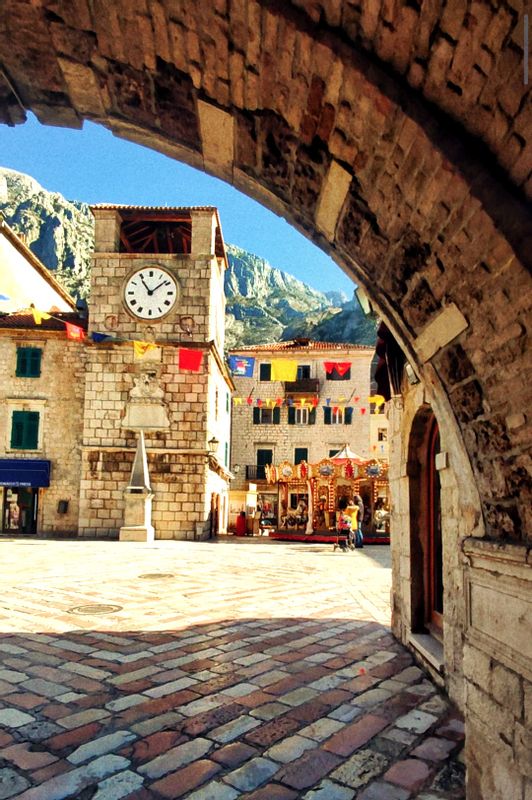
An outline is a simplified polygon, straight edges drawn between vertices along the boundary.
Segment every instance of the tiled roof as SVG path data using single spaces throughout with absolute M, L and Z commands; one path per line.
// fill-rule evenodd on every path
M 291 341 L 246 346 L 232 349 L 230 353 L 255 352 L 287 352 L 300 350 L 309 351 L 343 351 L 347 350 L 368 351 L 374 351 L 375 347 L 367 345 L 361 345 L 350 343 L 324 342 L 307 339 L 296 339 Z
M 205 211 L 216 212 L 217 208 L 213 206 L 155 206 L 133 205 L 123 204 L 102 203 L 98 204 L 91 204 L 89 208 L 97 210 L 116 210 L 131 211 L 154 212 L 175 212 L 198 211 Z
M 0 329 L 5 329 L 59 331 L 65 331 L 65 327 L 64 323 L 68 322 L 87 330 L 88 319 L 82 317 L 76 312 L 53 312 L 53 316 L 49 319 L 43 319 L 40 325 L 36 324 L 32 313 L 27 311 L 23 311 L 4 315 L 0 314 Z

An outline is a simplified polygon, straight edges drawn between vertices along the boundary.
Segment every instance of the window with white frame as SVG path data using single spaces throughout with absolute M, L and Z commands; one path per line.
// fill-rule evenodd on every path
M 307 425 L 309 422 L 309 410 L 306 408 L 295 408 L 295 424 L 302 425 Z
M 344 420 L 344 414 L 343 409 L 339 408 L 333 408 L 331 411 L 331 424 L 343 424 Z

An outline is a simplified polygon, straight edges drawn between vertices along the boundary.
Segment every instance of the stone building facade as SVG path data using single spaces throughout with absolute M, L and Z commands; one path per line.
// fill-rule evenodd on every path
M 347 444 L 362 458 L 379 457 L 376 452 L 371 453 L 370 436 L 370 366 L 375 351 L 370 346 L 312 341 L 308 339 L 297 339 L 292 341 L 241 348 L 231 354 L 255 359 L 251 377 L 233 376 L 235 384 L 231 452 L 231 467 L 236 476 L 231 485 L 231 524 L 235 521 L 236 514 L 245 507 L 250 484 L 255 484 L 260 495 L 273 492 L 265 481 L 264 464 L 286 461 L 294 464 L 304 461 L 315 463 L 338 452 Z M 272 361 L 297 362 L 296 381 L 271 380 Z M 349 363 L 349 370 L 342 376 L 327 374 L 325 363 Z
M 76 343 L 65 336 L 64 320 L 88 326 L 77 314 L 56 312 L 37 326 L 30 312 L 0 318 L 0 346 L 2 350 L 2 447 L 15 464 L 5 458 L 7 482 L 23 460 L 45 460 L 50 480 L 31 490 L 39 509 L 30 533 L 78 533 L 82 536 L 114 536 L 124 523 L 125 491 L 129 483 L 139 432 L 144 432 L 152 493 L 152 520 L 157 538 L 203 538 L 226 529 L 228 508 L 231 379 L 223 361 L 224 313 L 223 275 L 227 264 L 219 220 L 215 209 L 143 209 L 95 207 L 96 243 L 91 280 L 90 317 L 86 339 Z M 160 276 L 174 283 L 176 295 L 170 310 L 162 307 L 161 317 L 149 320 L 127 310 L 125 291 L 132 276 Z M 179 245 L 172 244 L 170 253 L 132 252 L 131 241 L 123 253 L 124 221 L 134 215 L 148 226 L 159 221 L 166 237 L 177 216 L 184 233 Z M 19 376 L 20 348 L 38 353 L 38 375 Z M 14 419 L 22 425 L 38 424 L 38 432 L 13 446 Z M 200 359 L 196 370 L 179 363 L 183 351 Z M 10 485 L 9 500 L 15 497 L 18 472 Z M 144 296 L 157 298 L 154 283 Z M 14 411 L 34 414 L 30 417 L 13 416 Z M 134 342 L 140 343 L 142 352 L 135 350 Z

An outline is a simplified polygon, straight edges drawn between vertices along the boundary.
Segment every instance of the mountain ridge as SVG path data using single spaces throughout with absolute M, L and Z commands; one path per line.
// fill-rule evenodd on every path
M 299 337 L 305 337 L 322 341 L 344 341 L 360 344 L 373 344 L 375 340 L 375 323 L 364 316 L 356 301 L 347 299 L 344 293 L 333 289 L 324 293 L 313 288 L 282 269 L 272 266 L 263 258 L 232 244 L 226 244 L 229 266 L 225 276 L 226 310 L 226 348 L 232 349 L 252 344 L 276 342 Z M 8 224 L 19 234 L 23 234 L 27 245 L 73 296 L 86 298 L 89 292 L 90 258 L 94 243 L 94 221 L 88 204 L 67 199 L 59 193 L 46 190 L 32 176 L 0 166 L 0 211 Z

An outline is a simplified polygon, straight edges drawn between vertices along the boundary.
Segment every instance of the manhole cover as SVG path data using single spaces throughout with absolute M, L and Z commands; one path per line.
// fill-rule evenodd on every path
M 123 607 L 118 605 L 100 604 L 90 604 L 71 608 L 67 613 L 90 615 L 102 615 L 114 613 L 120 611 Z
M 147 579 L 151 580 L 162 579 L 166 579 L 173 578 L 175 575 L 168 573 L 149 573 L 147 574 L 143 574 L 138 577 L 141 579 Z

